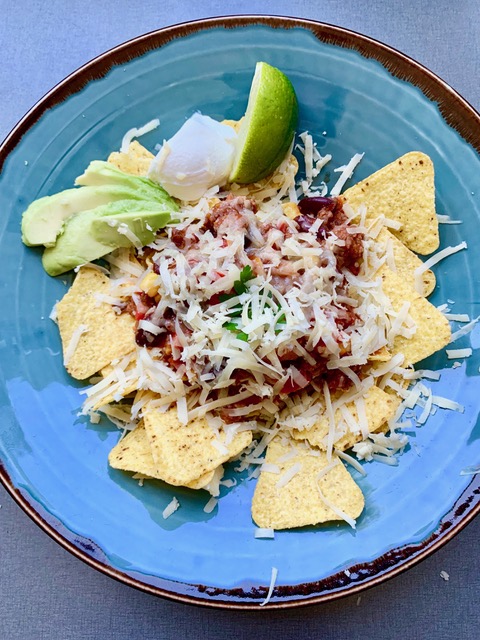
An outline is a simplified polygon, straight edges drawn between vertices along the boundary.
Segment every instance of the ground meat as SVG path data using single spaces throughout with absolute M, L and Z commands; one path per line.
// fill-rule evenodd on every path
M 291 362 L 308 381 L 315 382 L 317 387 L 322 387 L 324 382 L 327 383 L 330 393 L 333 394 L 339 391 L 347 391 L 353 384 L 350 378 L 340 370 L 336 369 L 328 369 L 327 364 L 328 360 L 324 358 L 320 358 L 315 365 L 310 364 L 300 359 Z M 281 394 L 290 394 L 298 391 L 302 388 L 291 379 L 284 385 Z M 358 374 L 360 367 L 354 367 L 351 369 Z
M 339 307 L 337 312 L 336 321 L 335 319 L 336 324 L 341 330 L 345 330 L 352 325 L 359 319 L 353 307 L 347 306 L 343 307 Z
M 180 249 L 184 249 L 186 245 L 185 231 L 184 229 L 180 229 L 174 228 L 171 233 L 171 239 L 175 246 Z
M 226 199 L 214 205 L 211 211 L 207 214 L 205 224 L 206 228 L 210 230 L 214 235 L 223 236 L 228 233 L 233 233 L 241 232 L 248 227 L 248 221 L 243 213 L 247 209 L 254 213 L 258 210 L 254 201 L 242 196 L 233 197 L 231 193 Z
M 337 265 L 339 270 L 346 269 L 355 275 L 358 275 L 363 257 L 363 245 L 364 235 L 361 233 L 349 233 L 347 229 L 347 225 L 343 224 L 335 228 L 335 235 L 340 239 L 345 241 L 345 245 L 336 247 L 334 251 L 337 259 Z
M 144 292 L 139 292 L 134 295 L 134 297 L 130 298 L 125 308 L 125 312 L 129 313 L 131 315 L 138 321 L 144 319 L 148 312 L 151 308 L 156 306 L 156 300 L 148 295 Z
M 343 209 L 343 202 L 341 198 L 319 198 L 305 198 L 298 203 L 301 214 L 295 221 L 300 232 L 308 232 L 318 218 L 322 219 L 322 224 L 317 233 L 317 240 L 326 239 L 328 235 L 334 235 L 345 243 L 344 246 L 337 246 L 334 251 L 337 259 L 337 268 L 341 270 L 346 269 L 355 275 L 359 273 L 363 256 L 363 247 L 364 235 L 360 233 L 348 233 L 348 218 Z

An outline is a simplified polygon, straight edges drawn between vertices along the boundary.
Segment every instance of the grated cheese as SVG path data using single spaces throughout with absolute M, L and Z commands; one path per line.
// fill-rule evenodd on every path
M 270 583 L 266 598 L 260 603 L 260 606 L 264 606 L 269 603 L 272 597 L 274 589 L 278 574 L 278 570 L 276 567 L 272 567 L 272 569 Z
M 89 331 L 89 327 L 81 323 L 74 331 L 66 349 L 64 355 L 64 365 L 66 368 L 70 361 L 78 345 L 81 336 Z
M 441 224 L 462 224 L 463 220 L 453 220 L 447 215 L 441 214 L 437 214 L 437 219 L 440 225 Z
M 144 125 L 138 128 L 134 127 L 128 130 L 123 137 L 120 149 L 120 153 L 127 153 L 129 149 L 130 145 L 134 138 L 140 137 L 156 129 L 160 124 L 160 120 L 157 118 L 151 120 Z
M 215 508 L 217 506 L 218 500 L 216 497 L 212 496 L 209 500 L 204 507 L 203 511 L 208 514 L 212 512 Z
M 53 306 L 51 311 L 49 315 L 49 319 L 50 319 L 57 324 L 58 323 L 57 316 L 57 305 L 59 301 L 57 300 Z
M 277 489 L 281 488 L 288 484 L 293 478 L 296 475 L 301 471 L 302 467 L 301 463 L 298 462 L 294 464 L 281 475 L 276 484 Z
M 257 539 L 274 539 L 275 535 L 275 533 L 273 529 L 269 528 L 255 528 L 254 533 L 254 537 Z
M 467 347 L 469 348 L 457 349 L 446 349 L 446 354 L 448 359 L 467 358 L 471 356 L 473 352 L 471 348 Z
M 480 473 L 480 465 L 477 465 L 473 466 L 467 467 L 461 470 L 460 475 L 475 475 L 479 473 Z
M 463 413 L 465 409 L 464 406 L 450 399 L 439 396 L 433 395 L 432 400 L 433 404 L 439 407 L 444 409 L 453 410 L 458 412 Z
M 352 518 L 342 510 L 339 508 L 329 500 L 326 497 L 321 490 L 317 480 L 317 485 L 318 491 L 320 498 L 325 505 L 334 513 L 348 524 L 354 529 L 356 529 L 356 519 Z
M 414 273 L 415 279 L 415 286 L 418 291 L 422 291 L 423 283 L 422 277 L 423 273 L 445 258 L 467 248 L 467 243 L 463 240 L 459 245 L 446 247 L 432 256 L 421 265 L 415 269 Z
M 367 473 L 363 467 L 354 457 L 340 450 L 335 449 L 335 454 L 353 467 L 363 476 L 367 476 Z
M 362 159 L 365 153 L 357 153 L 350 160 L 347 165 L 334 169 L 335 172 L 341 172 L 341 174 L 334 186 L 331 188 L 330 193 L 331 196 L 336 196 L 340 194 L 347 180 L 351 178 L 356 167 Z
M 177 498 L 173 497 L 171 501 L 165 508 L 162 513 L 162 517 L 165 519 L 169 518 L 180 506 L 180 504 Z
M 480 316 L 478 316 L 456 332 L 452 333 L 450 340 L 450 343 L 455 342 L 455 341 L 471 332 L 480 319 Z
M 445 317 L 450 321 L 463 322 L 469 322 L 470 318 L 468 314 L 460 314 L 444 313 Z
M 127 224 L 123 223 L 120 223 L 117 228 L 118 233 L 124 235 L 137 249 L 141 249 L 143 247 L 143 243 L 133 231 L 129 228 Z M 116 221 L 112 220 L 111 223 L 116 223 Z

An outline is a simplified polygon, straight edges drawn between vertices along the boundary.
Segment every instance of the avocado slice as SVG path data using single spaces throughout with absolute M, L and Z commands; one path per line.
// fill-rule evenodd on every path
M 76 186 L 96 186 L 108 184 L 112 185 L 116 184 L 131 188 L 141 193 L 143 198 L 148 199 L 157 199 L 162 193 L 164 197 L 171 198 L 160 185 L 145 177 L 125 173 L 109 162 L 95 160 L 90 163 L 83 174 L 76 178 L 75 183 Z
M 148 179 L 124 173 L 109 163 L 101 161 L 93 161 L 76 181 L 81 188 L 68 189 L 56 194 L 38 199 L 29 206 L 22 216 L 22 240 L 27 246 L 44 245 L 51 248 L 55 243 L 57 238 L 62 231 L 65 222 L 70 216 L 113 202 L 128 199 L 170 203 L 171 207 L 175 207 L 173 201 L 161 187 Z
M 22 240 L 26 246 L 44 245 L 49 247 L 54 245 L 58 236 L 62 231 L 65 222 L 69 217 L 82 211 L 89 210 L 115 201 L 128 199 L 137 200 L 143 200 L 143 193 L 130 187 L 119 184 L 105 184 L 103 185 L 69 189 L 53 195 L 43 197 L 33 202 L 24 213 L 22 219 Z
M 143 246 L 153 241 L 156 231 L 171 221 L 175 208 L 170 203 L 123 200 L 77 213 L 66 220 L 63 233 L 59 236 L 55 245 L 46 249 L 42 257 L 43 266 L 49 275 L 56 276 L 87 262 L 95 260 L 120 247 L 129 247 L 134 245 L 129 238 L 131 232 L 137 237 Z

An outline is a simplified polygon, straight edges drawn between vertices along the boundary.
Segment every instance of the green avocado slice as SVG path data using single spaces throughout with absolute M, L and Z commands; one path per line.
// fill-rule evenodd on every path
M 166 192 L 157 184 L 145 178 L 124 173 L 106 161 L 93 161 L 76 181 L 80 188 L 68 189 L 56 194 L 38 199 L 29 206 L 22 216 L 22 240 L 27 246 L 44 245 L 51 248 L 55 243 L 57 238 L 62 232 L 66 220 L 72 216 L 82 211 L 88 211 L 115 201 L 131 199 L 136 201 L 143 200 L 156 203 L 169 203 L 171 209 L 176 208 L 174 202 Z
M 130 187 L 140 192 L 145 199 L 155 199 L 159 197 L 159 193 L 163 194 L 163 197 L 170 198 L 164 189 L 148 178 L 123 172 L 112 164 L 106 161 L 94 160 L 88 166 L 84 173 L 75 180 L 75 186 L 96 186 L 108 184 L 112 185 L 117 184 Z
M 97 259 L 120 247 L 129 247 L 135 244 L 129 237 L 132 232 L 143 246 L 153 241 L 156 231 L 171 221 L 176 209 L 168 203 L 123 200 L 75 214 L 66 220 L 63 233 L 59 236 L 55 245 L 46 249 L 43 254 L 42 263 L 48 274 L 54 276 L 64 273 L 80 265 Z
M 65 222 L 69 217 L 82 211 L 90 210 L 108 203 L 126 199 L 139 200 L 145 199 L 143 193 L 130 187 L 119 184 L 103 185 L 69 189 L 53 195 L 43 197 L 33 202 L 24 213 L 22 219 L 22 240 L 26 246 L 44 245 L 49 247 L 54 245 L 58 236 L 62 231 Z

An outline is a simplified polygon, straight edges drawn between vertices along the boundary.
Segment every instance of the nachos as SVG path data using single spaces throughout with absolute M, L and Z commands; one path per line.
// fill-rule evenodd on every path
M 344 465 L 345 451 L 372 437 L 385 438 L 387 446 L 405 447 L 405 437 L 395 431 L 414 364 L 444 347 L 450 340 L 449 322 L 426 298 L 435 286 L 434 274 L 424 269 L 420 289 L 413 273 L 423 264 L 416 254 L 430 252 L 438 246 L 438 231 L 434 205 L 433 168 L 429 157 L 413 151 L 340 195 L 291 198 L 298 164 L 290 155 L 273 175 L 259 183 L 208 192 L 196 203 L 180 203 L 173 220 L 141 246 L 120 247 L 105 256 L 104 267 L 90 263 L 80 267 L 70 290 L 56 307 L 66 369 L 76 379 L 100 378 L 86 390 L 84 413 L 93 416 L 99 411 L 122 423 L 124 435 L 110 453 L 109 462 L 113 468 L 218 495 L 225 462 L 236 460 L 236 468 L 253 467 L 259 477 L 252 505 L 253 520 L 261 528 L 283 529 L 341 519 L 353 524 L 364 508 L 364 497 Z M 124 174 L 146 175 L 150 155 L 136 142 L 124 153 L 113 153 L 108 161 Z

